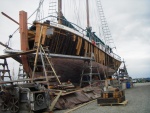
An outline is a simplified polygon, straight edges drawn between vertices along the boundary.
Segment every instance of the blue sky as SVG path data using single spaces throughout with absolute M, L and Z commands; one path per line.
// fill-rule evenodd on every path
M 106 18 L 113 38 L 116 46 L 117 48 L 117 52 L 126 62 L 127 67 L 129 75 L 134 78 L 145 77 L 150 77 L 150 23 L 150 10 L 149 3 L 150 5 L 150 0 L 101 0 Z M 19 11 L 21 10 L 25 10 L 30 15 L 34 12 L 38 5 L 39 0 L 2 0 L 4 1 L 0 1 L 0 12 L 4 12 L 13 18 L 17 21 L 19 20 Z M 2 15 L 0 13 L 0 41 L 4 43 L 8 41 L 8 36 L 12 34 L 18 27 L 19 26 Z M 19 37 L 19 32 L 17 32 L 13 37 L 11 40 L 11 47 L 17 50 L 20 46 Z M 81 11 L 77 8 L 79 1 L 77 0 L 76 5 L 76 12 L 70 13 L 70 9 L 64 9 L 67 18 L 71 21 L 71 17 L 73 14 L 80 13 Z M 83 15 L 85 16 L 82 11 L 80 16 L 80 21 L 76 22 L 79 23 L 83 26 L 85 26 L 86 22 L 81 22 Z M 14 61 L 10 59 L 9 60 L 10 65 L 15 65 L 16 68 L 19 64 L 15 64 L 15 61 Z M 98 17 L 96 16 L 90 16 L 92 17 L 94 21 L 91 20 L 91 25 L 94 25 L 96 21 L 94 20 Z M 68 3 L 72 0 L 62 0 L 70 5 L 68 5 L 68 7 L 70 8 L 75 5 L 73 3 L 71 7 L 71 5 Z M 35 18 L 35 16 L 30 19 L 29 18 L 29 23 L 33 23 L 32 22 Z M 3 54 L 3 49 L 4 49 L 1 45 L 0 48 L 0 54 Z M 93 0 L 89 0 L 90 4 L 94 4 Z M 96 10 L 95 7 L 90 7 L 93 11 Z M 92 27 L 94 28 L 92 29 L 96 31 L 96 28 Z M 44 0 L 48 3 L 49 3 L 48 0 Z M 82 4 L 80 4 L 81 8 Z M 15 72 L 18 73 L 18 71 Z M 47 8 L 46 6 L 45 9 Z

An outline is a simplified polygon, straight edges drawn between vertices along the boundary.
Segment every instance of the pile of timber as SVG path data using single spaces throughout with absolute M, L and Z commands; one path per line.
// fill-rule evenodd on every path
M 89 87 L 82 88 L 78 89 L 78 87 L 76 90 L 72 91 L 63 91 L 55 106 L 56 109 L 71 109 L 81 104 L 94 100 L 100 97 L 101 91 L 102 90 L 98 87 L 92 87 L 92 89 L 89 85 Z M 56 91 L 54 95 L 57 95 L 58 94 Z
M 101 97 L 97 99 L 97 103 L 101 105 L 108 105 L 117 104 L 121 103 L 125 101 L 125 94 L 124 90 L 120 90 L 118 91 L 106 91 L 101 93 Z

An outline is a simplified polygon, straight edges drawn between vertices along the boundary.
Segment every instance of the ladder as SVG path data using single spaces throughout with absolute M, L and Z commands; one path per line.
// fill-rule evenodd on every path
M 93 84 L 93 82 L 100 82 L 101 79 L 99 70 L 99 66 L 97 65 L 98 66 L 93 66 L 93 62 L 95 59 L 93 52 L 91 55 L 91 59 L 89 60 L 84 60 L 84 63 L 81 76 L 80 83 L 80 87 L 84 86 L 83 85 L 83 84 L 87 84 L 90 85 L 90 88 Z
M 109 30 L 108 24 L 106 18 L 104 14 L 103 8 L 101 2 L 101 0 L 97 0 L 97 5 L 99 17 L 101 22 L 102 30 L 104 38 L 106 45 L 109 45 L 110 47 L 114 47 L 115 45 L 111 35 L 110 28 Z
M 49 52 L 48 48 L 46 48 L 44 49 L 41 43 L 41 37 L 42 37 L 41 35 L 43 30 L 43 26 L 42 25 L 41 30 L 38 43 L 36 49 L 37 47 L 36 51 L 36 55 L 35 56 L 33 69 L 32 76 L 32 82 L 41 83 L 46 83 L 48 87 L 49 85 L 49 80 L 55 78 L 56 78 L 57 81 L 60 85 L 61 83 L 52 64 L 51 59 L 51 57 L 49 57 Z M 35 77 L 36 71 L 39 66 L 40 68 L 38 69 L 43 69 L 39 72 L 43 72 L 44 77 L 39 77 L 37 78 Z M 37 62 L 39 61 L 39 59 L 42 65 L 37 64 Z M 50 75 L 53 73 L 54 76 Z M 40 58 L 39 56 L 40 54 Z
M 25 72 L 23 68 L 23 65 L 21 63 L 19 66 L 18 77 L 18 79 L 26 79 L 27 78 L 27 74 Z
M 5 78 L 8 78 L 11 82 L 12 79 L 10 73 L 10 69 L 9 71 L 8 64 L 6 58 L 3 58 L 5 59 L 1 59 L 5 61 L 2 63 L 0 63 L 0 66 L 2 66 L 2 69 L 0 69 L 0 77 L 1 81 L 5 81 Z
M 57 13 L 56 8 L 56 0 L 51 0 L 49 3 L 48 16 L 53 15 L 53 17 L 50 17 L 50 21 L 56 21 Z M 54 17 L 55 15 L 56 17 Z

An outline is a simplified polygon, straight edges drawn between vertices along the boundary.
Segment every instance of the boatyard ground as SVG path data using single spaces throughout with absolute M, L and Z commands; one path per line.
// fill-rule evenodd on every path
M 150 82 L 146 83 L 135 83 L 133 88 L 127 89 L 125 91 L 126 100 L 128 100 L 128 104 L 125 106 L 121 105 L 117 106 L 101 106 L 97 105 L 97 102 L 95 101 L 91 103 L 86 105 L 87 106 L 80 107 L 80 108 L 70 112 L 69 113 L 150 113 Z M 70 111 L 68 110 L 60 110 L 58 111 L 54 111 L 54 113 L 67 113 L 67 111 Z

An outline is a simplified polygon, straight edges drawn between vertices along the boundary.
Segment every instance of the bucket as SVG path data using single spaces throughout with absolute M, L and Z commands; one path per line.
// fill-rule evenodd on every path
M 126 88 L 129 89 L 130 87 L 130 82 L 127 82 L 126 84 Z
M 122 83 L 122 90 L 126 89 L 126 83 Z

